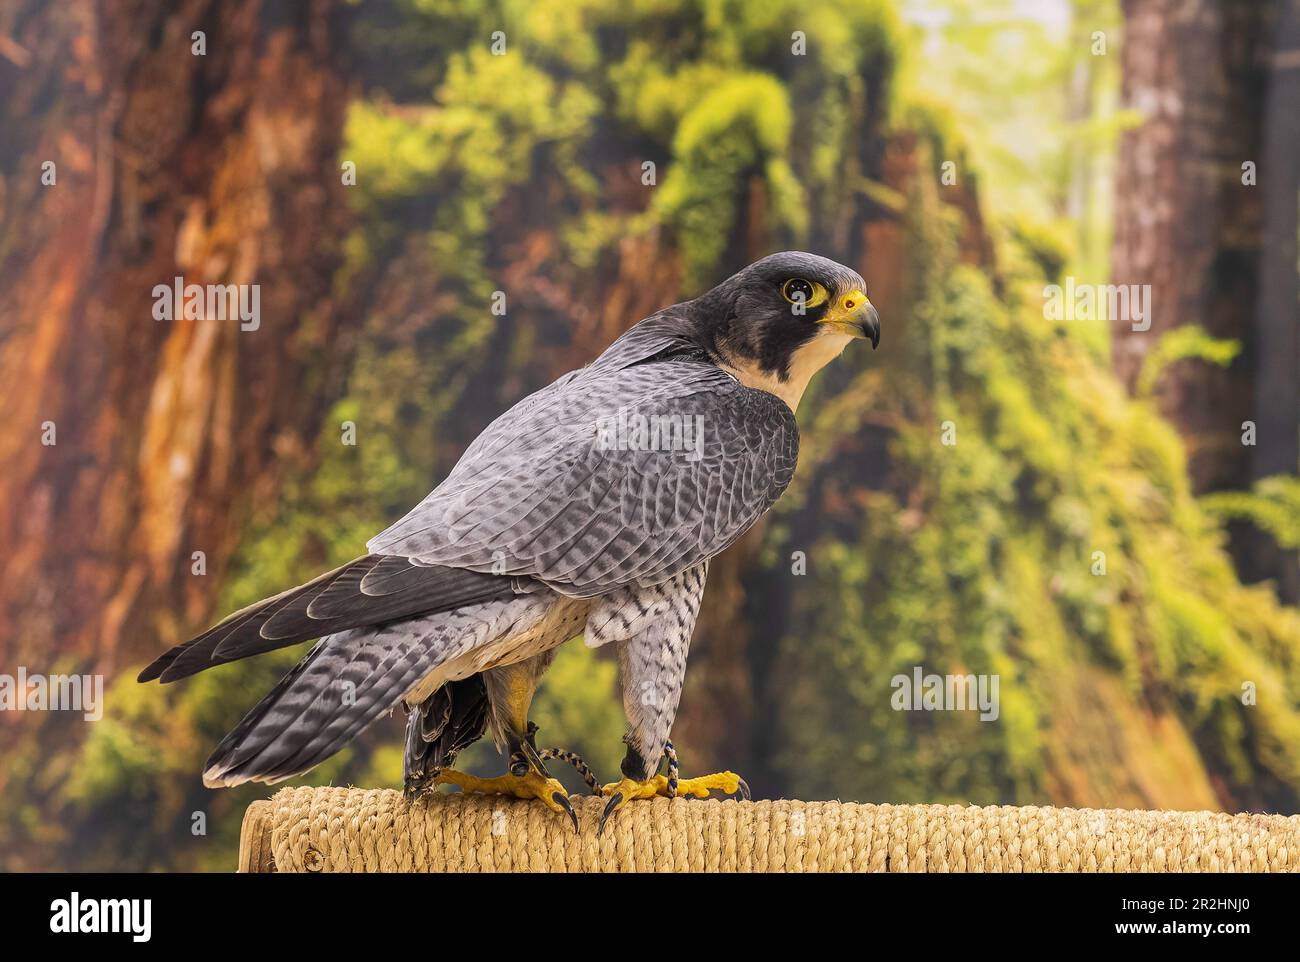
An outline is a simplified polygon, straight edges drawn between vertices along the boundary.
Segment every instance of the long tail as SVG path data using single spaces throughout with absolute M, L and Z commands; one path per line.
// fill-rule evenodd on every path
M 453 610 L 466 605 L 502 599 L 536 590 L 539 585 L 530 579 L 495 575 L 442 566 L 419 566 L 400 556 L 368 555 L 287 591 L 240 610 L 194 638 L 167 651 L 141 672 L 137 681 L 145 682 L 158 678 L 166 684 L 214 666 L 354 628 L 380 625 L 403 619 Z
M 216 747 L 205 768 L 203 779 L 208 787 L 233 786 L 250 780 L 272 783 L 307 771 L 342 748 L 406 696 L 438 666 L 501 635 L 539 604 L 549 604 L 549 599 L 518 597 L 466 606 L 459 609 L 370 628 L 351 629 L 324 637 Z M 482 730 L 471 717 L 461 718 L 453 712 L 450 717 L 471 742 Z M 462 707 L 472 716 L 476 713 L 475 699 L 466 698 Z
M 336 752 L 379 717 L 431 669 L 438 655 L 437 646 L 430 646 L 419 622 L 407 622 L 380 629 L 353 629 L 323 638 L 219 744 L 206 764 L 203 780 L 208 787 L 233 786 L 250 780 L 271 783 L 306 771 Z
M 397 702 L 447 658 L 482 642 L 497 629 L 497 619 L 514 608 L 525 609 L 542 586 L 531 579 L 499 576 L 448 567 L 414 565 L 404 557 L 369 555 L 235 613 L 191 640 L 167 651 L 141 673 L 138 680 L 172 682 L 213 666 L 317 638 L 322 639 L 218 745 L 205 767 L 204 783 L 211 787 L 236 785 L 252 780 L 271 783 L 306 771 L 339 750 Z

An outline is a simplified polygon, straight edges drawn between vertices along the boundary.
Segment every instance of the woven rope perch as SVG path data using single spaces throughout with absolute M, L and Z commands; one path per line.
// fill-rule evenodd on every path
M 604 801 L 589 796 L 572 799 L 584 826 L 576 836 L 567 819 L 538 804 L 489 796 L 445 794 L 409 803 L 397 791 L 296 787 L 249 806 L 242 828 L 239 869 L 246 872 L 345 872 L 631 871 L 782 872 L 847 871 L 898 872 L 1040 871 L 1059 872 L 1300 871 L 1300 816 L 930 805 L 904 806 L 826 802 L 657 799 L 630 804 L 612 819 L 600 837 L 595 830 Z

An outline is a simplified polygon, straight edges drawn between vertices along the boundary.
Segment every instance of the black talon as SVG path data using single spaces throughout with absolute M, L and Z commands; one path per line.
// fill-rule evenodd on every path
M 745 801 L 751 801 L 751 792 L 749 787 L 745 780 L 739 776 L 737 776 L 739 793 Z
M 598 828 L 598 836 L 603 833 L 603 829 L 609 817 L 622 801 L 623 797 L 622 793 L 617 792 L 611 796 L 602 814 Z
M 552 793 L 552 799 L 564 808 L 571 820 L 576 834 L 580 832 L 579 819 L 567 796 L 557 791 Z

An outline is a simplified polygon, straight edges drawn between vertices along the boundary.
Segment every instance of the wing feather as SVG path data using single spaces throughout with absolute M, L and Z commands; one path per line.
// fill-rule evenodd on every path
M 659 584 L 724 550 L 766 512 L 789 484 L 797 460 L 798 432 L 791 410 L 775 396 L 747 388 L 714 366 L 697 360 L 654 360 L 625 368 L 599 363 L 532 396 L 498 419 L 473 443 L 446 481 L 409 514 L 369 543 L 371 552 L 410 558 L 415 565 L 447 565 L 534 577 L 567 595 L 588 598 L 623 586 Z M 621 416 L 702 419 L 701 449 L 641 450 L 635 445 L 606 444 L 608 425 Z

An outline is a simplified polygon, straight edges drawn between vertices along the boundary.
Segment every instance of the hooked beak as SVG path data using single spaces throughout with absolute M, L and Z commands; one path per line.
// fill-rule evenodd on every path
M 881 331 L 881 323 L 878 310 L 867 301 L 865 311 L 859 322 L 863 337 L 870 339 L 874 350 L 878 348 Z
M 880 338 L 881 324 L 878 312 L 861 290 L 855 290 L 840 298 L 839 303 L 822 318 L 822 323 L 836 331 L 857 338 L 870 339 L 874 349 L 878 347 Z

